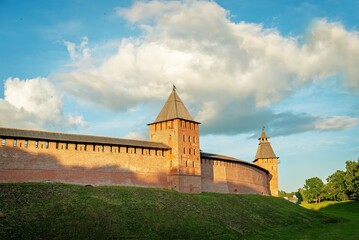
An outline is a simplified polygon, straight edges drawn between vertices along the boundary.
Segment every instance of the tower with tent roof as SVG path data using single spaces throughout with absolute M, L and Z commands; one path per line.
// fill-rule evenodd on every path
M 202 191 L 201 180 L 201 162 L 200 153 L 199 130 L 199 123 L 194 120 L 178 95 L 177 96 L 175 85 L 165 104 L 154 122 L 149 124 L 149 140 L 155 142 L 161 142 L 167 144 L 171 149 L 169 153 L 170 169 L 169 179 L 172 189 L 182 192 L 198 193 Z
M 265 131 L 265 126 L 264 128 L 263 126 L 262 131 L 260 138 L 259 139 L 258 137 L 259 143 L 255 157 L 254 161 L 253 162 L 254 164 L 268 170 L 271 175 L 270 184 L 270 191 L 272 196 L 278 196 L 278 171 L 279 157 L 277 157 L 273 150 L 268 137 Z

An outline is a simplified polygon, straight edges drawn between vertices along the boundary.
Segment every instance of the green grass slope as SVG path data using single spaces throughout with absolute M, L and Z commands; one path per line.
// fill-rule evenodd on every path
M 74 185 L 56 184 L 40 184 L 0 184 L 0 239 L 290 239 L 293 232 L 299 232 L 309 229 L 324 228 L 338 224 L 338 219 L 334 216 L 307 209 L 279 198 L 255 195 L 235 195 L 210 193 L 196 194 L 185 194 L 167 190 L 126 187 L 87 187 Z
M 311 239 L 359 239 L 359 201 L 349 201 L 347 202 L 325 202 L 313 204 L 308 204 L 302 205 L 306 208 L 316 210 L 328 216 L 336 217 L 341 220 L 336 224 L 332 224 L 327 226 L 322 226 L 315 228 L 311 228 L 303 230 L 300 234 L 299 232 L 294 239 Z

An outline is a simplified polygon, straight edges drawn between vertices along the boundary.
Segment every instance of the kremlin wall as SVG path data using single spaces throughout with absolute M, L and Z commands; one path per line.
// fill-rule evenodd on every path
M 162 109 L 154 122 L 149 124 L 149 141 L 135 140 L 97 136 L 6 128 L 0 128 L 0 182 L 56 182 L 87 185 L 105 185 L 134 186 L 169 189 L 189 193 L 213 192 L 237 194 L 261 194 L 278 196 L 278 158 L 274 153 L 264 129 L 259 139 L 258 149 L 253 163 L 226 156 L 204 152 L 200 151 L 199 123 L 194 120 L 181 100 L 174 88 Z

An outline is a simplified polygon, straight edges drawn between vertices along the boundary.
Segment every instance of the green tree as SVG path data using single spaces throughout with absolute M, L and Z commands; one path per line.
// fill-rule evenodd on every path
M 346 172 L 339 170 L 336 171 L 336 172 L 331 175 L 326 179 L 327 183 L 325 187 L 325 194 L 328 198 L 330 200 L 338 201 L 346 200 L 347 198 L 346 192 L 345 177 Z
M 350 196 L 353 198 L 359 198 L 359 158 L 356 163 L 356 161 L 347 161 L 346 164 L 345 183 L 348 196 Z
M 281 190 L 278 191 L 278 196 L 283 198 L 284 197 L 288 196 L 287 195 L 287 193 L 285 191 Z
M 303 188 L 299 188 L 297 193 L 299 194 L 297 196 L 300 202 L 304 202 L 302 201 L 308 202 L 308 200 L 305 194 L 304 195 L 304 190 Z
M 324 185 L 323 181 L 319 178 L 318 177 L 314 177 L 305 180 L 304 190 L 304 194 L 308 201 L 309 202 L 313 202 L 311 201 L 315 200 L 315 202 L 320 202 L 320 201 L 323 196 Z

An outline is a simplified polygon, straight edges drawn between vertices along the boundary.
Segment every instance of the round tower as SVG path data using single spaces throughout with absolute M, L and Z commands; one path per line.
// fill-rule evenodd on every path
M 276 156 L 272 148 L 268 137 L 264 129 L 266 127 L 262 127 L 262 132 L 260 138 L 258 138 L 259 142 L 258 148 L 253 163 L 267 170 L 268 170 L 271 175 L 270 183 L 270 191 L 272 196 L 278 196 L 278 171 L 279 157 Z

